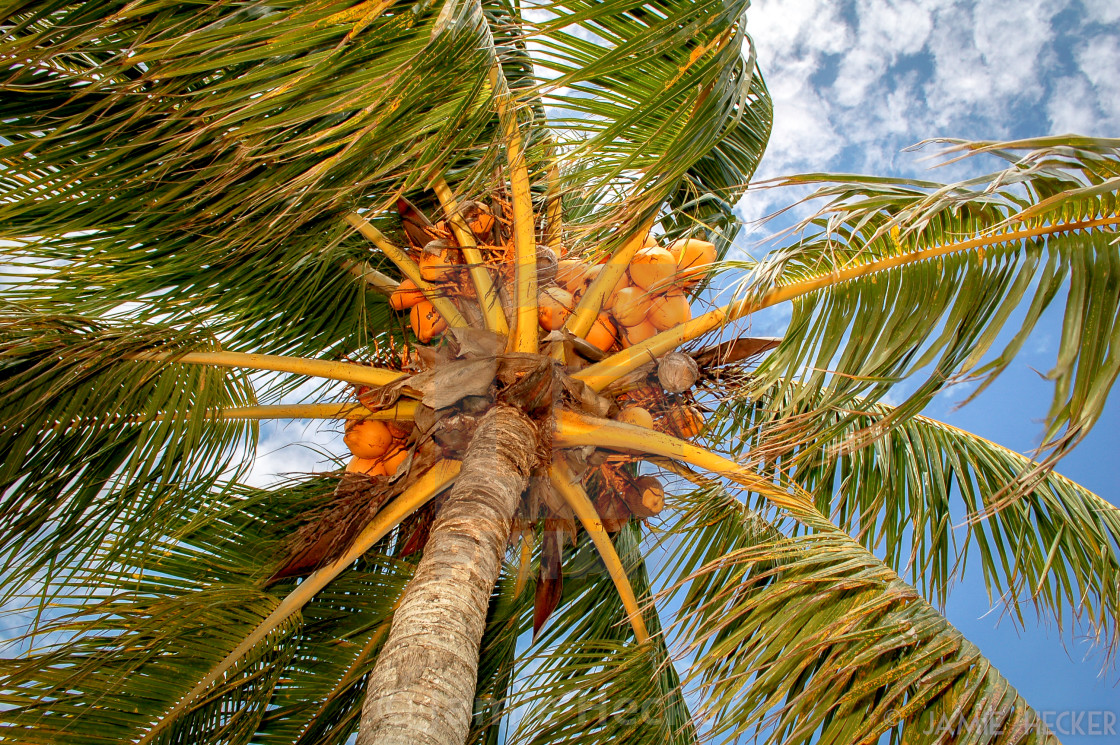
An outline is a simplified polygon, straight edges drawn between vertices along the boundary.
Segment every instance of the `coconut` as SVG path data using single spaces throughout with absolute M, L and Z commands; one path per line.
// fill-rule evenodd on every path
M 427 243 L 420 255 L 419 266 L 422 279 L 429 282 L 436 282 L 445 280 L 451 277 L 458 267 L 459 261 L 458 250 L 447 241 L 440 239 Z
M 542 328 L 552 331 L 561 329 L 569 316 L 574 305 L 574 301 L 571 293 L 558 287 L 550 287 L 543 290 L 538 296 L 539 321 Z
M 579 303 L 583 295 L 590 286 L 598 277 L 602 269 L 602 265 L 594 265 L 587 268 L 587 269 L 575 284 L 574 289 L 568 290 L 572 293 L 575 303 Z
M 619 340 L 619 334 L 614 324 L 606 313 L 600 313 L 600 314 L 585 337 L 586 341 L 602 351 L 609 351 Z
M 384 456 L 384 467 L 386 474 L 391 477 L 395 475 L 400 467 L 409 456 L 409 452 L 407 448 L 402 447 Z
M 652 416 L 648 410 L 639 406 L 634 405 L 624 407 L 615 418 L 617 421 L 643 427 L 649 429 L 654 428 L 654 421 Z
M 575 289 L 579 287 L 583 277 L 589 269 L 587 264 L 577 259 L 566 259 L 558 261 L 557 273 L 555 279 L 556 284 L 570 293 L 574 293 Z
M 694 407 L 686 405 L 671 406 L 661 419 L 662 428 L 671 434 L 686 439 L 694 437 L 702 432 L 704 425 L 704 419 L 700 412 Z
M 647 321 L 644 321 L 636 326 L 628 327 L 624 327 L 622 331 L 622 345 L 624 348 L 632 346 L 641 342 L 657 334 L 658 330 L 653 324 Z
M 671 293 L 655 298 L 651 304 L 648 319 L 656 328 L 663 331 L 674 327 L 691 319 L 691 310 L 687 298 L 681 293 Z
M 393 442 L 393 437 L 385 423 L 377 420 L 348 420 L 345 426 L 344 443 L 353 454 L 361 458 L 372 459 L 381 458 L 390 448 Z
M 615 292 L 611 299 L 610 309 L 613 316 L 622 326 L 627 327 L 636 326 L 644 321 L 650 309 L 652 299 L 646 291 L 637 287 L 627 286 Z
M 379 459 L 370 459 L 353 456 L 344 470 L 348 473 L 359 473 L 371 476 L 383 476 L 387 475 L 384 469 L 384 462 Z
M 397 288 L 390 297 L 389 301 L 391 306 L 394 310 L 401 311 L 409 309 L 426 298 L 411 279 L 404 279 L 399 284 Z
M 643 509 L 651 515 L 658 515 L 665 507 L 664 488 L 660 481 L 654 476 L 641 476 L 634 482 L 641 495 L 641 502 Z
M 538 282 L 541 286 L 551 284 L 556 279 L 558 268 L 558 259 L 556 253 L 549 246 L 538 245 L 536 251 L 536 257 Z
M 677 268 L 675 259 L 667 250 L 656 247 L 639 249 L 634 256 L 629 267 L 629 273 L 633 284 L 647 290 L 663 285 L 675 275 Z
M 685 284 L 694 284 L 702 278 L 704 274 L 711 270 L 711 265 L 718 259 L 715 245 L 709 242 L 697 239 L 680 239 L 671 244 L 667 249 L 674 257 L 676 261 L 679 275 Z
M 410 319 L 411 325 L 418 339 L 423 343 L 429 342 L 432 338 L 446 329 L 447 325 L 446 321 L 435 309 L 430 301 L 425 300 L 413 306 L 410 312 Z
M 489 207 L 481 202 L 473 201 L 467 201 L 460 205 L 460 213 L 476 237 L 485 239 L 489 237 L 489 234 L 494 223 L 494 218 Z
M 655 237 L 652 232 L 648 232 L 646 236 L 643 243 L 643 248 L 651 248 L 660 247 Z
M 401 441 L 406 440 L 411 434 L 414 429 L 414 422 L 403 420 L 388 420 L 385 423 L 395 441 Z
M 691 356 L 678 352 L 673 352 L 663 356 L 658 362 L 657 373 L 659 381 L 665 390 L 672 393 L 680 393 L 690 389 L 696 382 L 699 376 L 699 371 L 697 363 Z

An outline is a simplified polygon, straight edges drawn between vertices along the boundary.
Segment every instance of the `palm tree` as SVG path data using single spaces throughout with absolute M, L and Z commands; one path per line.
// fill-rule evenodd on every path
M 399 743 L 695 742 L 758 733 L 773 742 L 943 741 L 948 727 L 968 727 L 974 742 L 1054 742 L 1038 716 L 938 610 L 967 556 L 1021 622 L 1027 605 L 1116 649 L 1120 511 L 1050 468 L 1097 421 L 1120 364 L 1115 348 L 1120 270 L 1115 244 L 1120 143 L 1068 136 L 1009 143 L 951 143 L 962 158 L 982 154 L 1007 162 L 993 174 L 956 184 L 817 174 L 779 182 L 814 186 L 825 204 L 792 244 L 756 265 L 715 264 L 737 232 L 733 208 L 761 157 L 770 129 L 770 98 L 744 46 L 746 4 L 671 0 L 638 6 L 565 0 L 550 4 L 236 1 L 204 4 L 75 0 L 7 3 L 3 17 L 2 202 L 5 272 L 0 390 L 0 540 L 7 612 L 32 616 L 18 653 L 3 662 L 3 730 L 21 742 L 220 742 Z M 988 383 L 1008 365 L 1045 308 L 1062 299 L 1066 308 L 1045 447 L 1038 462 L 919 414 L 933 394 L 968 375 Z M 349 422 L 346 472 L 304 475 L 265 490 L 243 484 L 260 420 L 315 417 Z M 737 320 L 784 301 L 794 308 L 783 340 L 719 335 Z M 712 269 L 741 271 L 733 301 L 710 309 Z M 900 406 L 882 402 L 901 380 L 923 380 Z M 959 546 L 950 524 L 964 520 L 970 532 Z M 987 356 L 1005 329 L 1012 337 L 994 359 Z

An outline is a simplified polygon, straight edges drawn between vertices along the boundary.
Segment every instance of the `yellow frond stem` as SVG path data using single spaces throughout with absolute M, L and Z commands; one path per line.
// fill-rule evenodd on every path
M 546 198 L 546 213 L 545 242 L 547 246 L 559 248 L 562 244 L 563 234 L 562 200 L 560 190 L 560 176 L 558 167 L 554 163 L 549 170 L 548 192 Z
M 374 269 L 366 261 L 351 261 L 343 263 L 342 268 L 361 279 L 372 288 L 388 296 L 393 294 L 399 286 L 399 282 Z
M 515 308 L 514 332 L 510 339 L 509 351 L 537 354 L 539 330 L 537 291 L 537 257 L 530 180 L 516 113 L 510 106 L 511 95 L 500 66 L 496 65 L 491 71 L 491 83 L 495 92 L 495 103 L 503 127 L 512 196 L 513 238 L 516 257 L 514 302 Z
M 598 275 L 585 292 L 565 325 L 566 330 L 578 336 L 585 337 L 590 330 L 602 308 L 604 302 L 624 275 L 637 251 L 641 249 L 653 225 L 652 218 L 643 223 L 636 231 L 627 238 L 620 248 L 615 251 L 603 266 Z
M 462 328 L 469 325 L 451 301 L 443 295 L 441 290 L 422 279 L 418 266 L 404 250 L 391 243 L 379 230 L 358 214 L 350 212 L 344 216 L 345 221 L 357 230 L 387 256 L 401 271 L 409 279 L 420 289 L 436 310 L 451 327 Z
M 309 602 L 323 588 L 402 521 L 449 486 L 458 475 L 461 464 L 457 461 L 439 461 L 400 495 L 384 507 L 359 535 L 345 554 L 334 562 L 317 570 L 292 590 L 262 622 L 219 663 L 206 674 L 191 691 L 164 715 L 137 744 L 146 745 L 181 712 L 188 707 L 253 647 Z
M 649 637 L 637 600 L 620 559 L 609 536 L 605 530 L 592 502 L 562 459 L 555 459 L 550 471 L 553 486 L 574 512 L 596 547 L 604 563 L 620 597 L 638 642 L 643 644 Z
M 916 251 L 835 271 L 809 279 L 772 289 L 756 300 L 744 299 L 712 310 L 677 327 L 661 333 L 586 368 L 574 376 L 598 391 L 650 360 L 659 357 L 681 345 L 756 311 L 853 279 L 958 252 L 1053 234 L 1116 225 L 1120 224 L 1120 217 L 1111 216 L 1089 220 L 1056 224 L 996 234 Z
M 485 323 L 488 329 L 507 336 L 509 332 L 508 324 L 490 274 L 484 262 L 473 233 L 459 212 L 457 201 L 445 180 L 441 176 L 432 181 L 432 186 L 450 223 L 453 232 L 460 246 L 477 294 Z
M 534 531 L 530 528 L 526 528 L 522 531 L 521 542 L 521 548 L 518 569 L 515 582 L 514 597 L 520 597 L 527 583 L 531 566 L 532 554 L 534 547 Z
M 791 493 L 737 463 L 684 440 L 638 426 L 609 420 L 590 417 L 566 410 L 558 414 L 554 423 L 554 445 L 558 447 L 577 447 L 589 445 L 606 449 L 627 451 L 640 455 L 657 455 L 677 460 L 726 478 L 764 497 L 773 504 L 799 515 L 814 509 L 809 496 L 801 492 Z
M 391 420 L 412 421 L 419 403 L 411 400 L 402 400 L 387 409 L 372 411 L 360 404 L 350 403 L 290 404 L 237 407 L 230 407 L 214 412 L 214 418 L 229 420 L 296 419 L 358 419 L 386 421 Z
M 274 371 L 342 381 L 358 385 L 383 386 L 403 376 L 401 372 L 350 363 L 251 353 L 225 352 L 194 352 L 185 354 L 153 353 L 142 353 L 129 356 L 132 361 L 168 361 L 177 363 L 205 365 L 267 371 Z

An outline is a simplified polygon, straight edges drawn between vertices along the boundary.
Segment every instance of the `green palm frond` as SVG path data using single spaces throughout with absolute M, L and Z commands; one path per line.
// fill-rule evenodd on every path
M 822 409 L 814 403 L 805 404 L 829 436 L 811 437 L 791 448 L 783 429 L 788 423 L 773 419 L 774 412 L 785 408 L 767 394 L 748 400 L 727 401 L 710 436 L 731 445 L 733 455 L 748 454 L 768 472 L 782 473 L 815 494 L 817 509 L 881 556 L 896 571 L 905 571 L 926 597 L 943 606 L 953 579 L 964 570 L 970 556 L 981 565 L 989 593 L 1007 603 L 1020 624 L 1024 623 L 1023 608 L 1028 602 L 1066 628 L 1082 623 L 1110 655 L 1120 643 L 1120 589 L 1115 581 L 1120 572 L 1120 509 L 1088 490 L 1023 456 L 975 435 L 919 415 L 892 423 L 893 407 L 856 401 L 853 408 Z M 1013 490 L 1021 496 L 1009 504 L 1004 500 Z M 967 526 L 962 535 L 953 528 Z
M 585 534 L 571 556 L 565 559 L 564 593 L 561 604 L 534 646 L 522 659 L 513 704 L 525 711 L 509 742 L 543 745 L 550 743 L 602 743 L 623 741 L 638 743 L 696 743 L 698 738 L 679 678 L 669 656 L 657 611 L 653 606 L 649 578 L 641 548 L 641 530 L 632 522 L 616 535 L 615 545 L 636 593 L 645 608 L 643 615 L 651 636 L 646 644 L 636 645 L 614 585 Z
M 117 549 L 112 556 L 114 571 L 53 581 L 55 602 L 30 632 L 27 642 L 39 642 L 22 657 L 4 661 L 2 685 L 3 721 L 19 733 L 21 742 L 103 742 L 104 734 L 138 737 L 274 608 L 292 584 L 287 583 L 264 590 L 262 583 L 271 574 L 291 527 L 314 505 L 330 499 L 335 481 L 317 478 L 273 491 L 228 488 L 216 496 L 205 519 L 185 514 L 166 526 L 166 538 L 155 546 Z M 297 743 L 343 742 L 355 729 L 366 674 L 373 667 L 380 634 L 411 571 L 409 565 L 372 552 L 249 654 L 193 709 L 156 736 L 157 742 L 202 741 Z
M 626 236 L 612 234 L 623 224 L 637 225 L 638 215 L 656 212 L 666 200 L 684 212 L 673 219 L 684 221 L 679 230 L 693 228 L 690 219 L 727 231 L 735 220 L 729 213 L 756 168 L 771 130 L 771 99 L 755 70 L 753 55 L 745 60 L 740 51 L 746 38 L 743 14 L 748 2 L 714 4 L 705 0 L 663 0 L 635 9 L 630 3 L 553 0 L 524 14 L 525 32 L 533 44 L 534 60 L 543 78 L 533 92 L 542 97 L 562 168 L 561 188 L 566 194 L 574 244 L 609 239 L 608 249 Z
M 1015 163 L 1005 170 L 956 184 L 820 174 L 783 179 L 781 185 L 817 184 L 814 197 L 828 200 L 817 216 L 802 224 L 803 238 L 758 266 L 744 292 L 761 293 L 816 279 L 838 278 L 794 300 L 793 317 L 783 343 L 761 366 L 757 380 L 761 389 L 782 381 L 792 414 L 805 400 L 820 400 L 824 406 L 840 406 L 858 396 L 877 401 L 897 382 L 915 374 L 926 377 L 893 416 L 901 418 L 918 412 L 944 384 L 971 376 L 983 380 L 977 393 L 1007 367 L 1046 310 L 1065 293 L 1065 315 L 1056 363 L 1047 376 L 1056 383 L 1043 445 L 1059 455 L 1086 433 L 1098 419 L 1120 367 L 1113 340 L 1119 327 L 1114 310 L 1120 299 L 1120 265 L 1116 253 L 1120 181 L 1111 176 L 1120 161 L 1120 142 L 1070 137 L 1015 143 L 967 143 L 959 148 L 999 154 Z M 1015 331 L 998 356 L 987 360 L 1002 330 Z
M 1040 719 L 980 653 L 909 586 L 855 541 L 823 524 L 821 533 L 762 541 L 714 560 L 686 580 L 704 583 L 706 601 L 683 617 L 679 628 L 693 662 L 692 673 L 704 696 L 698 715 L 707 722 L 712 737 L 731 742 L 741 735 L 764 731 L 768 743 L 836 743 L 875 742 L 889 733 L 890 742 L 941 743 L 947 732 L 967 732 L 971 743 L 1015 742 L 1056 742 Z M 714 593 L 707 574 L 721 575 L 719 591 Z
M 9 589 L 17 588 L 47 566 L 60 562 L 76 568 L 114 544 L 125 546 L 147 541 L 147 534 L 183 514 L 189 514 L 205 503 L 214 484 L 245 469 L 240 460 L 255 445 L 255 424 L 211 420 L 206 413 L 222 407 L 255 403 L 252 387 L 244 374 L 220 369 L 128 361 L 128 356 L 147 351 L 175 352 L 214 342 L 164 327 L 98 324 L 77 316 L 51 316 L 8 305 L 0 316 L 0 450 L 6 454 L 0 467 L 0 534 L 0 552 Z

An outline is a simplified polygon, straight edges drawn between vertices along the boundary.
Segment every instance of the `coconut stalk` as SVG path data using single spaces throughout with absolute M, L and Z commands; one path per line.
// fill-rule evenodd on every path
M 563 409 L 554 419 L 553 442 L 556 447 L 578 447 L 587 446 L 632 452 L 640 455 L 656 455 L 683 462 L 724 477 L 762 496 L 775 505 L 797 514 L 813 511 L 812 499 L 800 491 L 794 493 L 780 488 L 772 482 L 737 463 L 686 441 L 667 434 L 620 422 L 586 416 Z
M 537 426 L 516 408 L 499 403 L 482 416 L 466 452 L 458 480 L 436 517 L 422 557 L 396 611 L 389 636 L 370 676 L 359 728 L 358 745 L 415 745 L 419 743 L 460 744 L 466 741 L 474 708 L 480 647 L 491 596 L 499 575 L 513 517 L 536 461 Z
M 468 268 L 481 308 L 486 328 L 502 335 L 508 335 L 509 329 L 507 321 L 491 276 L 484 262 L 473 233 L 460 214 L 458 204 L 449 186 L 443 178 L 439 177 L 432 182 L 432 186 L 450 223 Z
M 344 216 L 345 220 L 385 254 L 417 287 L 433 305 L 450 327 L 463 328 L 469 325 L 455 306 L 440 290 L 423 279 L 418 266 L 405 251 L 391 243 L 379 230 L 358 214 L 351 212 Z
M 360 404 L 346 403 L 290 404 L 231 407 L 215 411 L 211 416 L 216 419 L 229 420 L 304 419 L 325 419 L 336 420 L 351 419 L 389 421 L 412 421 L 418 406 L 418 401 L 402 400 L 387 408 L 373 411 Z
M 1120 224 L 1120 215 L 1095 219 L 1055 224 L 991 235 L 931 248 L 922 249 L 857 266 L 841 269 L 770 290 L 757 299 L 745 298 L 715 309 L 617 353 L 573 375 L 587 384 L 594 390 L 601 391 L 616 380 L 646 363 L 684 344 L 754 312 L 849 280 L 962 251 L 1048 235 Z
M 399 282 L 372 268 L 368 262 L 362 261 L 347 261 L 342 264 L 342 268 L 361 279 L 373 289 L 387 296 L 391 296 L 399 286 Z
M 612 254 L 595 279 L 584 293 L 565 325 L 566 330 L 577 336 L 585 337 L 594 323 L 606 299 L 614 289 L 627 270 L 637 251 L 641 249 L 653 225 L 653 218 L 649 218 L 625 240 L 621 247 Z
M 535 354 L 538 350 L 537 257 L 530 180 L 517 119 L 517 112 L 510 107 L 512 97 L 500 66 L 496 65 L 491 69 L 490 78 L 495 95 L 495 104 L 503 127 L 512 196 L 513 238 L 516 258 L 514 295 L 513 300 L 515 311 L 514 332 L 510 338 L 509 351 Z
M 213 668 L 149 730 L 137 745 L 146 745 L 181 713 L 188 709 L 204 692 L 258 643 L 309 602 L 321 590 L 400 523 L 454 482 L 460 471 L 461 464 L 457 461 L 444 460 L 438 462 L 396 498 L 383 507 L 370 524 L 359 534 L 345 554 L 310 575 L 286 596 L 268 616 L 218 664 Z
M 643 644 L 649 637 L 637 600 L 624 568 L 611 540 L 593 504 L 565 462 L 558 458 L 549 470 L 553 486 L 576 515 L 599 552 L 619 595 L 638 642 Z
M 194 352 L 182 354 L 174 353 L 144 352 L 130 355 L 126 359 L 138 361 L 171 362 L 289 373 L 341 381 L 359 385 L 380 386 L 385 385 L 403 376 L 401 372 L 351 363 L 252 353 L 226 352 Z

